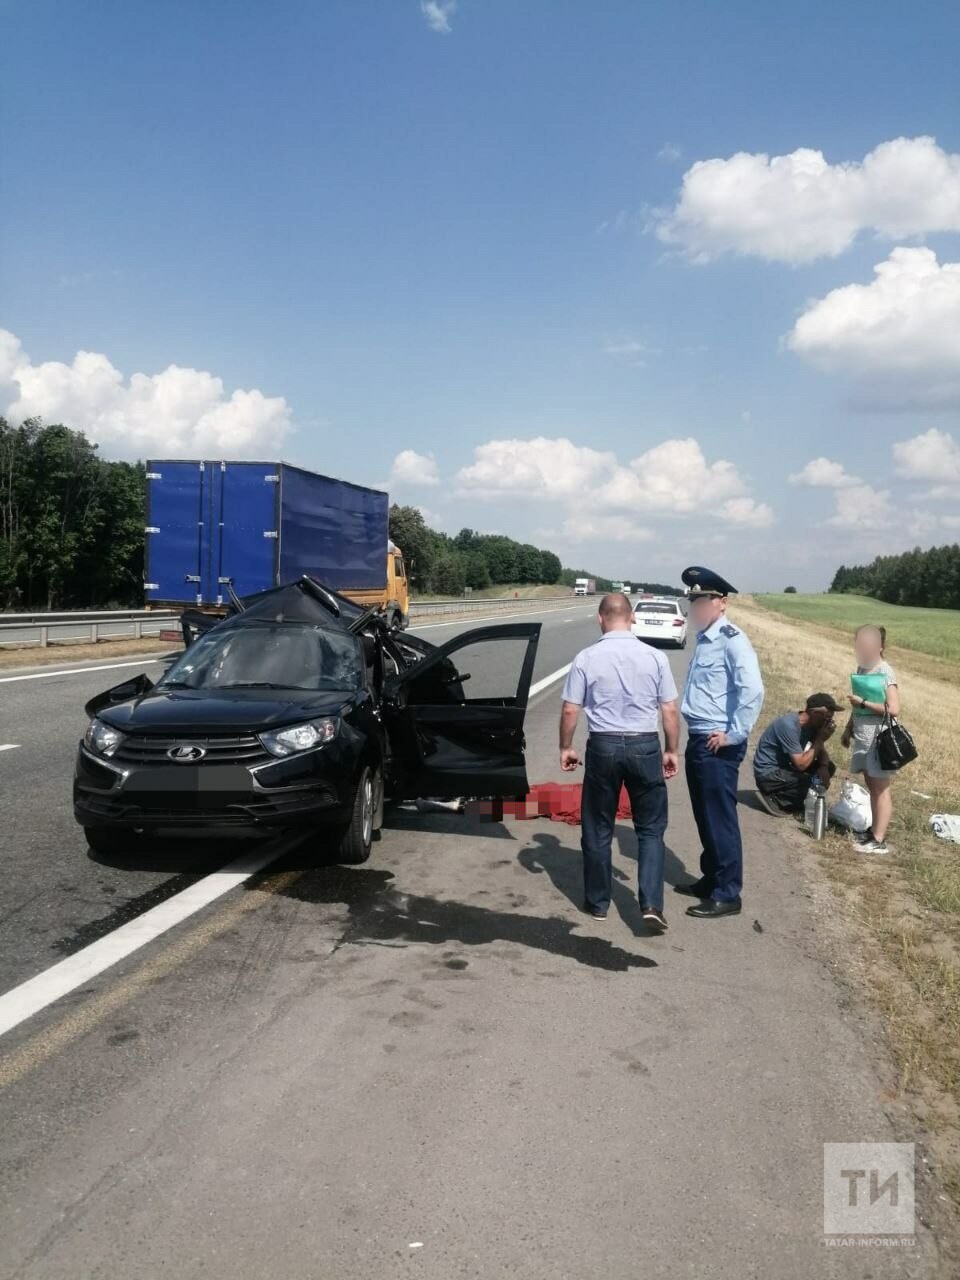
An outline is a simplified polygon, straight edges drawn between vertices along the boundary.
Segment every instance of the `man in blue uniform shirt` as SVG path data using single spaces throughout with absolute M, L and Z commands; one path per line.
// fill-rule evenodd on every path
M 681 574 L 689 589 L 689 618 L 697 632 L 697 644 L 689 668 L 680 711 L 689 727 L 685 759 L 688 788 L 702 846 L 700 880 L 676 886 L 677 892 L 700 899 L 686 913 L 702 919 L 737 914 L 741 911 L 742 845 L 736 806 L 739 769 L 746 753 L 748 737 L 761 709 L 764 692 L 756 655 L 745 633 L 725 620 L 729 595 L 737 592 L 724 578 L 701 566 L 691 566 Z

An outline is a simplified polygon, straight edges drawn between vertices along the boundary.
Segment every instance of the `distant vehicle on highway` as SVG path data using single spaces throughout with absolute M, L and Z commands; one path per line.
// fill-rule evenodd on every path
M 632 628 L 633 633 L 646 641 L 658 641 L 672 644 L 678 648 L 685 648 L 687 639 L 687 619 L 676 599 L 643 597 L 635 604 Z
M 171 831 L 244 832 L 263 828 L 316 827 L 344 863 L 364 862 L 382 818 L 384 798 L 523 797 L 529 792 L 524 755 L 524 718 L 541 624 L 521 622 L 475 628 L 440 646 L 395 631 L 380 617 L 307 578 L 239 600 L 227 620 L 194 618 L 195 639 L 155 684 L 143 674 L 94 698 L 85 706 L 91 720 L 77 754 L 73 809 L 92 850 L 115 854 L 133 850 L 138 837 Z
M 574 588 L 574 592 L 575 596 L 584 596 L 596 594 L 596 581 L 591 578 L 581 577 L 575 579 Z

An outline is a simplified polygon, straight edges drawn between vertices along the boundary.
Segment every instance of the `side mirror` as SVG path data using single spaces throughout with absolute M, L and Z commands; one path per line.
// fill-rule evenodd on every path
M 143 696 L 154 688 L 154 683 L 145 673 L 120 684 L 96 696 L 85 704 L 85 713 L 92 717 L 96 715 L 98 711 L 108 706 L 123 703 Z

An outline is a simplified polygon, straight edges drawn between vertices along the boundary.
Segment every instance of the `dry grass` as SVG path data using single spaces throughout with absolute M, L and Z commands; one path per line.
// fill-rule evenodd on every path
M 86 642 L 56 644 L 45 647 L 33 646 L 0 649 L 0 669 L 69 664 L 75 661 L 143 655 L 152 656 L 173 651 L 181 647 L 173 641 L 160 641 L 155 639 L 131 640 L 104 641 L 93 644 Z
M 941 841 L 928 829 L 929 814 L 939 811 L 960 812 L 960 768 L 955 734 L 960 721 L 960 668 L 934 667 L 927 656 L 902 650 L 888 655 L 898 671 L 904 719 L 914 736 L 921 756 L 893 782 L 895 817 L 889 834 L 894 855 L 876 860 L 857 853 L 842 835 L 831 834 L 815 849 L 857 945 L 868 990 L 884 1020 L 899 1076 L 900 1091 L 929 1137 L 944 1189 L 960 1207 L 960 846 Z M 746 598 L 731 612 L 751 637 L 762 663 L 767 695 L 760 727 L 787 709 L 800 706 L 808 693 L 822 688 L 840 699 L 848 692 L 852 660 L 851 641 L 819 626 L 770 613 Z M 841 770 L 849 762 L 837 735 L 828 745 Z

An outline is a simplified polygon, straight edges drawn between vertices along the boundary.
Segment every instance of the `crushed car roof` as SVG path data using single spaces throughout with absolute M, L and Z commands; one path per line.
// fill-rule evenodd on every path
M 347 630 L 367 612 L 351 601 L 310 578 L 303 577 L 297 581 L 241 598 L 242 612 L 235 611 L 227 619 L 235 624 L 251 621 L 290 622 L 304 623 L 339 630 Z M 339 615 L 334 611 L 339 607 Z

